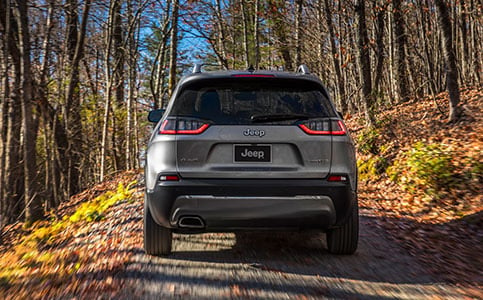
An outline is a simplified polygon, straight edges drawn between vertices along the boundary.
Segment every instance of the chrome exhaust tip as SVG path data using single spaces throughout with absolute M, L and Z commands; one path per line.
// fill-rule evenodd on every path
M 200 217 L 194 216 L 185 216 L 180 218 L 178 222 L 178 226 L 181 228 L 198 228 L 198 229 L 206 227 L 203 221 Z

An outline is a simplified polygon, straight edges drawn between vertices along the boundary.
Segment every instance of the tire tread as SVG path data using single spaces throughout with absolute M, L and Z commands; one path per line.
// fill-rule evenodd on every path
M 154 220 L 150 212 L 146 202 L 145 201 L 144 210 L 144 248 L 146 253 L 150 255 L 158 256 L 162 256 L 169 255 L 172 249 L 172 231 L 168 228 L 163 227 L 157 224 Z
M 327 232 L 327 244 L 329 252 L 335 254 L 353 254 L 357 250 L 359 231 L 359 216 L 358 207 L 356 202 L 351 215 L 345 224 L 338 228 L 333 229 Z

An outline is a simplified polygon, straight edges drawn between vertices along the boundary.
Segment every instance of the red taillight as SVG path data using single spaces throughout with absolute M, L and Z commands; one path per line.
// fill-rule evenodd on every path
M 175 121 L 171 120 L 165 120 L 162 124 L 159 133 L 162 134 L 176 134 L 176 130 Z
M 327 180 L 330 182 L 346 182 L 348 179 L 348 177 L 343 175 L 333 175 L 329 176 Z
M 343 122 L 339 120 L 310 120 L 298 125 L 302 130 L 308 134 L 313 135 L 345 135 L 347 131 Z
M 331 131 L 329 130 L 318 130 L 310 129 L 307 125 L 303 124 L 299 124 L 299 126 L 302 130 L 308 134 L 315 135 L 330 135 L 331 133 Z
M 179 181 L 179 176 L 175 175 L 160 175 L 159 178 L 160 181 Z
M 346 128 L 344 124 L 341 120 L 335 121 L 337 122 L 332 121 L 332 130 L 331 134 L 334 135 L 345 135 L 347 132 Z
M 275 77 L 274 75 L 270 74 L 235 74 L 231 76 L 233 77 L 242 78 L 248 78 L 252 77 L 259 78 L 271 78 Z
M 159 131 L 159 134 L 180 134 L 193 135 L 200 134 L 206 130 L 210 125 L 197 120 L 187 120 L 179 119 L 177 122 L 173 119 L 168 119 L 163 122 Z

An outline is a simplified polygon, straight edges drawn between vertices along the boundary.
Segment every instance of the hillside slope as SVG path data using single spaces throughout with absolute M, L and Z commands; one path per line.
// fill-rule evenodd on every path
M 436 273 L 443 274 L 446 279 L 453 282 L 471 282 L 481 284 L 483 280 L 481 254 L 483 250 L 483 218 L 483 155 L 481 150 L 483 143 L 483 89 L 461 89 L 461 95 L 466 117 L 456 125 L 447 125 L 446 120 L 448 113 L 448 99 L 445 93 L 397 105 L 386 110 L 378 116 L 378 125 L 374 128 L 366 128 L 360 115 L 350 118 L 347 123 L 357 144 L 358 154 L 360 197 L 360 205 L 370 210 L 380 218 L 378 223 L 389 231 L 394 238 L 403 243 L 410 252 L 426 263 Z
M 82 298 L 115 297 L 122 285 L 116 275 L 123 271 L 135 247 L 142 242 L 142 215 L 139 211 L 142 207 L 142 187 L 136 184 L 140 173 L 131 171 L 122 173 L 94 186 L 75 196 L 46 221 L 37 223 L 30 229 L 23 229 L 21 223 L 7 227 L 4 237 L 4 244 L 0 246 L 0 299 L 34 299 L 71 298 L 77 296 Z

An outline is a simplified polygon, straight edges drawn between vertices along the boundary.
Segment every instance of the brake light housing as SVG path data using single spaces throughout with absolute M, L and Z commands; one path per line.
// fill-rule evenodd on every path
M 210 125 L 199 120 L 185 119 L 166 119 L 162 124 L 159 131 L 159 134 L 178 135 L 195 135 L 203 133 Z
M 347 130 L 344 123 L 340 120 L 308 120 L 298 125 L 304 132 L 310 135 L 338 135 L 342 136 L 347 134 Z
M 177 175 L 170 174 L 168 175 L 164 174 L 160 174 L 158 179 L 160 180 L 158 181 L 179 181 L 180 179 L 181 178 Z
M 344 175 L 330 175 L 327 180 L 327 181 L 332 182 L 347 182 L 348 180 L 348 176 Z

